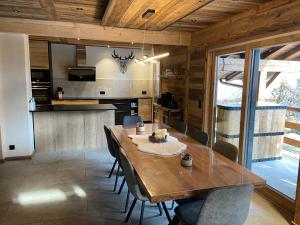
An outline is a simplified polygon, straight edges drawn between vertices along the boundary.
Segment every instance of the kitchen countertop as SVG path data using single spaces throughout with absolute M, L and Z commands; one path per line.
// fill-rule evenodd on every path
M 65 97 L 62 99 L 60 100 L 97 100 L 114 99 L 141 99 L 152 98 L 152 96 L 140 96 L 124 97 L 107 97 L 104 96 L 100 97 Z
M 93 105 L 37 105 L 34 110 L 30 110 L 30 112 L 39 112 L 64 111 L 86 111 L 105 110 L 116 110 L 117 108 L 112 104 L 97 104 Z

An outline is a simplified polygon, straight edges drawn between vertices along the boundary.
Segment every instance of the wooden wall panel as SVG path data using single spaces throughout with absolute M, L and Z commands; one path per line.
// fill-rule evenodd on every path
M 155 54 L 166 52 L 170 52 L 170 56 L 160 60 L 160 71 L 161 75 L 165 75 L 166 69 L 172 70 L 175 77 L 170 78 L 166 78 L 160 77 L 160 93 L 170 92 L 174 95 L 180 109 L 184 112 L 186 108 L 187 103 L 185 98 L 186 90 L 187 75 L 188 67 L 187 61 L 188 61 L 188 47 L 170 46 L 157 46 L 155 49 Z
M 191 47 L 189 52 L 190 56 L 190 64 L 188 93 L 188 108 L 187 112 L 188 116 L 187 124 L 188 122 L 189 132 L 197 129 L 199 130 L 203 130 L 203 124 L 204 90 L 204 79 L 206 64 L 206 53 L 205 49 L 195 47 Z
M 300 1 L 294 0 L 276 0 L 256 7 L 243 13 L 239 14 L 207 28 L 193 33 L 192 36 L 192 45 L 199 46 L 205 46 L 212 47 L 223 46 L 229 43 L 239 43 L 247 41 L 255 41 L 281 35 L 289 32 L 294 34 L 300 32 L 300 19 L 299 15 Z
M 170 52 L 170 56 L 161 60 L 161 74 L 163 75 L 166 69 L 174 69 L 180 75 L 184 75 L 184 79 L 171 79 L 161 78 L 160 87 L 161 93 L 168 91 L 176 95 L 177 102 L 179 103 L 179 107 L 184 111 L 184 120 L 187 124 L 189 128 L 189 132 L 193 132 L 195 130 L 203 130 L 203 118 L 204 96 L 204 80 L 206 65 L 206 50 L 201 48 L 193 47 L 186 48 L 184 47 L 160 46 L 155 48 L 156 54 L 168 51 Z M 181 74 L 183 71 L 186 73 Z

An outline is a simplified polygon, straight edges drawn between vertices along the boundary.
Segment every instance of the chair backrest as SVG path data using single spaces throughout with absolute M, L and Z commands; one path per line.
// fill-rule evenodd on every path
M 143 122 L 142 117 L 138 116 L 124 116 L 123 119 L 123 124 L 124 126 L 135 125 L 139 122 Z
M 253 189 L 253 185 L 244 185 L 236 187 L 228 187 L 214 190 L 209 193 L 199 213 L 198 218 L 197 225 L 243 225 L 248 216 L 252 193 Z
M 118 141 L 113 137 L 110 139 L 112 140 L 112 144 L 115 154 L 115 156 L 119 164 L 119 165 L 123 170 L 122 164 L 120 158 L 120 145 Z
M 238 156 L 238 148 L 232 144 L 222 141 L 218 141 L 213 145 L 212 149 L 217 152 L 221 154 L 227 158 L 234 162 L 237 162 Z
M 122 148 L 120 148 L 120 152 L 119 150 L 121 162 L 123 169 L 124 174 L 129 190 L 133 196 L 139 199 L 142 199 L 143 195 L 139 184 L 133 168 L 131 163 L 128 159 L 126 155 L 126 154 Z
M 203 145 L 206 145 L 207 146 L 208 141 L 208 137 L 207 133 L 198 130 L 196 131 L 191 134 L 191 137 L 199 142 Z
M 187 126 L 184 122 L 180 122 L 176 124 L 173 126 L 177 131 L 180 131 L 178 132 L 182 133 L 186 135 L 187 131 Z
M 106 137 L 108 148 L 111 155 L 116 158 L 116 153 L 114 147 L 113 149 L 112 141 L 112 137 L 111 132 L 108 127 L 104 125 L 104 129 Z

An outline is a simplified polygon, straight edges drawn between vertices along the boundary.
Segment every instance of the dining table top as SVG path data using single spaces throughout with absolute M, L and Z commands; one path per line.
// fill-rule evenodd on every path
M 128 136 L 136 134 L 136 127 L 125 127 L 121 125 L 110 126 L 112 134 L 116 139 L 124 150 L 128 158 L 132 164 L 141 183 L 148 197 L 151 202 L 161 202 L 170 200 L 187 198 L 196 196 L 202 193 L 207 192 L 213 189 L 232 186 L 238 186 L 246 184 L 253 184 L 255 188 L 260 188 L 266 186 L 266 181 L 240 165 L 231 161 L 222 155 L 203 145 L 190 137 L 183 134 L 173 128 L 168 128 L 168 133 L 172 136 L 177 138 L 180 142 L 185 143 L 187 147 L 185 151 L 192 155 L 192 167 L 185 167 L 181 166 L 181 155 L 165 157 L 157 155 L 150 154 L 140 151 Z M 158 124 L 145 124 L 146 134 L 151 134 L 162 126 Z

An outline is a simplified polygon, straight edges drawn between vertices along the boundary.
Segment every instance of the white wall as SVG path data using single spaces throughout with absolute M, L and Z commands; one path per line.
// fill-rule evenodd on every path
M 123 57 L 128 55 L 132 50 L 136 58 L 142 58 L 142 53 L 140 49 L 109 48 L 89 46 L 86 47 L 86 51 L 87 57 L 86 64 L 90 66 L 96 66 L 96 82 L 72 82 L 68 81 L 67 70 L 67 66 L 75 64 L 75 46 L 71 45 L 56 44 L 52 44 L 52 64 L 53 70 L 54 92 L 58 86 L 64 87 L 64 98 L 70 98 L 83 97 L 87 98 L 91 97 L 137 97 L 142 96 L 142 90 L 148 91 L 146 96 L 151 96 L 153 91 L 153 65 L 152 63 L 144 65 L 132 62 L 128 64 L 127 72 L 123 74 L 120 71 L 118 62 L 111 57 L 114 49 L 118 55 Z M 106 91 L 106 96 L 100 96 L 100 91 Z M 146 53 L 150 55 L 151 51 Z
M 29 105 L 28 103 L 31 97 L 30 67 L 29 54 L 29 45 L 28 36 L 24 34 L 0 33 L 0 114 L 0 118 L 2 147 L 3 157 L 27 156 L 31 155 L 34 149 L 33 129 L 32 116 L 29 110 Z M 9 145 L 15 145 L 15 150 L 9 150 Z

